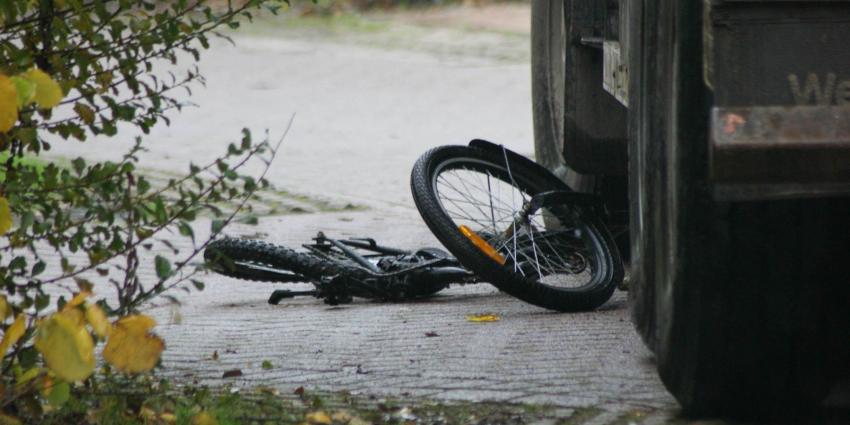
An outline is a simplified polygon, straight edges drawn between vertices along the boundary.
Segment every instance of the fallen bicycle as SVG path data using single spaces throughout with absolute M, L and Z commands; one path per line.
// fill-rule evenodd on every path
M 413 169 L 411 185 L 418 210 L 433 233 L 454 256 L 434 247 L 408 251 L 379 245 L 372 239 L 332 239 L 320 233 L 299 251 L 261 241 L 227 238 L 213 241 L 203 253 L 207 263 L 214 272 L 241 279 L 276 282 L 311 282 L 316 289 L 307 291 L 275 290 L 268 301 L 274 305 L 288 297 L 307 295 L 320 297 L 330 304 L 350 302 L 355 297 L 391 301 L 407 300 L 429 296 L 451 285 L 487 281 L 507 293 L 532 304 L 559 311 L 591 310 L 606 302 L 623 278 L 623 267 L 615 244 L 603 220 L 604 206 L 596 195 L 573 192 L 544 168 L 503 147 L 476 139 L 467 146 L 444 146 L 430 150 L 419 159 Z

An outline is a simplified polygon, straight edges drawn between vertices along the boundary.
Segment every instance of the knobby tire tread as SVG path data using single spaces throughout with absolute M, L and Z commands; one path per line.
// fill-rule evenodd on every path
M 243 280 L 262 281 L 280 281 L 269 277 L 272 274 L 231 263 L 235 261 L 244 261 L 256 263 L 283 271 L 303 276 L 309 281 L 319 281 L 323 278 L 343 274 L 355 277 L 366 274 L 355 267 L 347 267 L 318 257 L 307 253 L 298 252 L 288 248 L 261 241 L 243 239 L 225 238 L 211 242 L 205 250 L 204 255 L 206 263 L 212 265 L 222 262 L 221 267 L 214 270 L 218 273 Z

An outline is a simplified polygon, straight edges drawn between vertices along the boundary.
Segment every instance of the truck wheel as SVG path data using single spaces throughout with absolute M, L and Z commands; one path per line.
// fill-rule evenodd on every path
M 639 130 L 630 147 L 632 218 L 632 309 L 637 328 L 655 353 L 660 377 L 688 414 L 744 416 L 785 414 L 790 410 L 802 410 L 819 402 L 836 377 L 847 375 L 850 356 L 850 316 L 845 312 L 850 295 L 850 272 L 845 265 L 850 259 L 850 199 L 807 199 L 748 202 L 714 201 L 708 172 L 707 95 L 702 78 L 701 34 L 687 28 L 700 28 L 700 3 L 676 2 L 659 9 L 642 27 L 658 29 L 640 47 L 645 73 L 631 76 L 640 82 L 640 94 L 648 93 L 645 105 L 633 111 Z
M 600 33 L 603 23 L 594 20 L 603 4 L 595 1 L 581 0 L 533 0 L 531 14 L 533 115 L 536 159 L 577 191 L 592 192 L 595 175 L 624 175 L 626 163 L 626 109 L 604 90 L 602 84 L 602 49 L 582 44 L 582 35 Z
M 566 90 L 565 85 L 566 77 L 567 34 L 565 20 L 565 6 L 569 8 L 570 0 L 533 0 L 531 16 L 532 64 L 532 82 L 533 116 L 536 161 L 551 171 L 576 191 L 589 192 L 593 190 L 593 176 L 579 174 L 566 165 L 564 158 L 564 133 Z

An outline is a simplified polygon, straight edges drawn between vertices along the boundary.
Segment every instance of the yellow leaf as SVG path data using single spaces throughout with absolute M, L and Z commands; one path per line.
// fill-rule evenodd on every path
M 84 312 L 76 308 L 71 309 L 64 309 L 58 313 L 66 318 L 77 327 L 84 327 L 86 323 Z
M 467 315 L 466 320 L 470 322 L 474 322 L 478 323 L 483 322 L 495 322 L 500 320 L 500 316 L 493 314 L 478 314 L 476 315 Z
M 177 417 L 173 413 L 165 412 L 159 415 L 160 419 L 160 420 L 166 423 L 174 423 L 177 421 Z
M 42 371 L 42 369 L 38 367 L 34 367 L 20 374 L 16 379 L 16 384 L 19 385 L 24 384 L 39 376 Z
M 0 344 L 0 359 L 4 356 L 10 347 L 16 343 L 24 334 L 26 329 L 26 322 L 23 312 L 17 316 L 17 317 L 13 324 L 7 329 Z
M 0 295 L 0 322 L 4 321 L 6 317 L 7 317 L 12 313 L 5 295 Z
M 192 417 L 191 421 L 191 425 L 218 425 L 217 420 L 207 412 L 203 411 Z
M 10 230 L 12 226 L 12 215 L 10 207 L 8 201 L 5 197 L 0 196 L 0 235 L 4 234 Z
M 139 414 L 146 422 L 151 421 L 155 421 L 157 415 L 155 411 L 152 409 L 148 407 L 142 407 L 140 410 Z
M 86 329 L 71 312 L 79 312 L 76 310 L 55 314 L 41 322 L 38 327 L 35 340 L 35 347 L 41 353 L 48 368 L 59 377 L 69 382 L 74 382 L 83 380 L 90 376 L 95 367 L 94 348 L 92 337 Z
M 36 84 L 36 91 L 34 99 L 41 109 L 49 109 L 57 106 L 64 96 L 61 88 L 58 83 L 51 78 L 48 74 L 41 70 L 34 68 L 21 75 L 25 78 Z
M 346 424 L 350 422 L 353 417 L 349 412 L 344 410 L 340 410 L 331 415 L 332 422 L 342 423 Z
M 306 414 L 306 420 L 307 424 L 314 425 L 331 425 L 332 421 L 331 417 L 323 411 L 318 411 L 314 412 Z
M 75 103 L 74 110 L 77 114 L 83 121 L 86 124 L 90 125 L 94 122 L 95 118 L 95 114 L 94 110 L 90 107 L 82 103 Z
M 63 308 L 63 310 L 69 310 L 83 304 L 88 297 L 91 296 L 91 292 L 84 290 L 77 294 L 68 302 L 67 302 Z
M 104 359 L 121 371 L 128 373 L 138 373 L 148 371 L 156 365 L 164 348 L 164 343 L 161 338 L 148 332 L 155 325 L 155 321 L 148 316 L 140 315 L 132 315 L 121 318 L 114 323 L 106 346 L 103 352 Z
M 0 413 L 0 425 L 21 425 L 22 423 L 20 420 L 14 417 L 10 416 Z
M 92 327 L 96 335 L 101 338 L 105 338 L 110 333 L 111 325 L 108 321 L 106 315 L 100 307 L 96 305 L 87 305 L 85 315 L 86 320 Z
M 18 99 L 16 87 L 10 78 L 4 75 L 0 74 L 0 132 L 6 132 L 10 130 L 18 120 L 18 110 L 17 105 Z
M 156 326 L 156 321 L 150 317 L 145 315 L 131 315 L 120 318 L 114 325 L 119 325 L 124 328 L 127 332 L 136 333 L 145 333 Z

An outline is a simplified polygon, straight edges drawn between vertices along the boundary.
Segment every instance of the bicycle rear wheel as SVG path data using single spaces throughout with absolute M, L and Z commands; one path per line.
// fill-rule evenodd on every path
M 225 238 L 210 243 L 204 251 L 204 258 L 207 265 L 217 273 L 244 280 L 275 282 L 321 282 L 323 278 L 344 274 L 353 277 L 365 277 L 365 272 L 355 267 L 350 267 L 330 261 L 308 253 L 297 252 L 288 248 L 267 243 L 262 241 Z
M 546 308 L 561 311 L 582 311 L 594 309 L 608 300 L 623 276 L 623 270 L 619 255 L 611 237 L 601 220 L 583 207 L 572 205 L 546 205 L 524 218 L 520 227 L 517 219 L 534 195 L 554 190 L 565 190 L 565 186 L 555 177 L 541 168 L 518 161 L 511 161 L 507 152 L 494 151 L 463 146 L 442 146 L 426 152 L 415 164 L 411 179 L 414 200 L 423 219 L 438 239 L 466 266 L 501 290 L 522 300 Z

